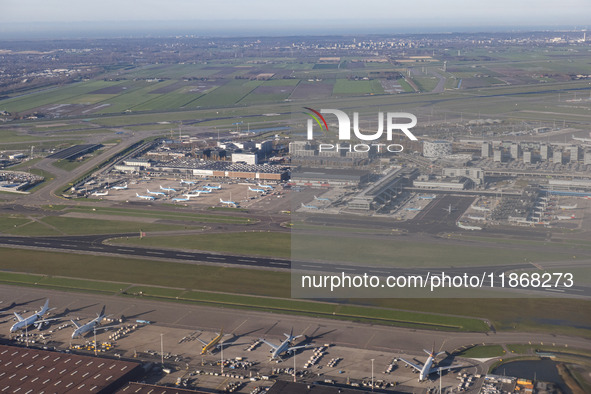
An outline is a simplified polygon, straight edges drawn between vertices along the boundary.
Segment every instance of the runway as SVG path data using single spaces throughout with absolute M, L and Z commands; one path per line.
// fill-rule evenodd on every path
M 126 257 L 169 260 L 187 264 L 202 264 L 232 266 L 237 266 L 260 269 L 310 271 L 318 273 L 339 274 L 343 272 L 350 275 L 400 276 L 416 275 L 427 278 L 434 273 L 445 271 L 448 276 L 471 276 L 484 277 L 490 275 L 497 276 L 508 271 L 529 270 L 536 268 L 530 263 L 507 264 L 467 267 L 441 267 L 423 268 L 355 266 L 340 262 L 300 261 L 293 261 L 270 257 L 246 256 L 218 253 L 152 248 L 144 248 L 125 245 L 111 245 L 104 243 L 105 239 L 131 236 L 136 237 L 137 233 L 79 236 L 33 237 L 0 236 L 0 245 L 19 248 L 36 249 L 64 252 L 102 254 Z M 561 286 L 546 288 L 527 287 L 522 289 L 506 289 L 513 292 L 526 291 L 523 295 L 532 296 L 565 296 L 581 298 L 591 298 L 591 287 L 575 283 L 572 287 Z M 582 260 L 576 264 L 585 264 Z

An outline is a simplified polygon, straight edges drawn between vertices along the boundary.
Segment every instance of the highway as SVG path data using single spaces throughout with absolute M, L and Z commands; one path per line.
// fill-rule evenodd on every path
M 400 276 L 416 275 L 426 278 L 433 274 L 443 271 L 449 276 L 482 276 L 491 274 L 497 276 L 503 272 L 523 270 L 531 271 L 536 268 L 530 263 L 505 264 L 484 266 L 462 267 L 440 267 L 424 268 L 356 266 L 344 263 L 334 262 L 306 261 L 293 261 L 270 257 L 246 256 L 198 251 L 191 251 L 140 247 L 124 245 L 111 245 L 103 242 L 111 238 L 130 237 L 137 237 L 137 233 L 76 236 L 34 237 L 0 236 L 0 246 L 70 252 L 115 255 L 123 257 L 127 257 L 168 260 L 190 264 L 229 265 L 263 269 L 280 270 L 288 270 L 292 269 L 304 272 L 339 274 L 343 272 L 350 275 Z M 561 296 L 582 297 L 587 298 L 591 297 L 591 287 L 580 285 L 575 282 L 575 286 L 569 287 L 560 286 L 556 288 L 546 289 L 527 288 L 528 295 Z M 556 263 L 545 263 L 546 268 L 555 267 L 565 267 L 561 261 Z M 580 260 L 569 265 L 588 266 L 588 262 Z

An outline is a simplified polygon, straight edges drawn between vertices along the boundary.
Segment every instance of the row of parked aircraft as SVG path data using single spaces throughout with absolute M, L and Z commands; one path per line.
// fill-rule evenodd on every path
M 284 354 L 291 354 L 300 349 L 310 348 L 313 344 L 307 344 L 292 346 L 292 342 L 303 335 L 293 335 L 293 327 L 289 334 L 284 333 L 286 338 L 277 345 L 262 338 L 258 339 L 270 347 L 271 360 L 280 360 Z M 14 314 L 17 321 L 10 329 L 11 333 L 26 329 L 32 325 L 38 329 L 49 321 L 58 320 L 57 318 L 46 319 L 42 317 L 49 311 L 53 309 L 49 309 L 49 300 L 48 298 L 40 310 L 25 318 L 14 311 Z M 428 354 L 428 358 L 424 364 L 408 361 L 402 358 L 399 359 L 419 372 L 419 381 L 426 380 L 432 374 L 440 371 L 464 367 L 463 365 L 455 364 L 443 367 L 433 367 L 436 357 L 444 353 L 424 350 Z M 84 336 L 87 332 L 95 331 L 102 321 L 107 317 L 105 314 L 105 306 L 103 306 L 97 317 L 82 325 L 71 320 L 75 328 L 70 338 L 75 339 Z M 222 328 L 211 341 L 207 342 L 197 338 L 203 345 L 200 355 L 204 355 L 220 348 L 223 344 L 223 339 L 225 335 Z M 113 327 L 103 327 L 102 329 L 107 329 Z
M 110 189 L 115 190 L 124 190 L 128 189 L 128 185 L 127 182 L 123 185 L 117 185 L 110 187 Z M 91 194 L 93 196 L 107 196 L 109 193 L 108 189 L 104 191 L 96 191 Z
M 42 317 L 53 308 L 49 309 L 49 300 L 48 298 L 39 311 L 36 311 L 31 315 L 27 317 L 23 317 L 14 311 L 14 315 L 17 321 L 10 329 L 10 333 L 14 333 L 23 330 L 27 330 L 29 326 L 39 329 L 45 324 L 51 321 L 58 320 L 57 318 L 46 319 Z M 106 317 L 105 312 L 105 305 L 97 316 L 97 317 L 86 323 L 81 325 L 72 320 L 71 320 L 75 327 L 74 331 L 72 334 L 71 338 L 75 339 L 82 336 L 88 332 L 94 330 L 102 321 Z

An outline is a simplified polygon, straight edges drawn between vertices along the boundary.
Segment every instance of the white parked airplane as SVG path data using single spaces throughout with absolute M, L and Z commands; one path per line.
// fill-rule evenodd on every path
M 480 216 L 475 216 L 467 215 L 466 217 L 469 219 L 478 221 L 482 221 L 486 220 L 486 217 Z
M 148 189 L 147 188 L 147 193 L 155 195 L 158 195 L 165 196 L 166 194 L 162 192 L 157 192 L 151 191 Z
M 471 226 L 465 225 L 458 221 L 457 224 L 457 225 L 459 228 L 472 231 L 477 230 L 482 230 L 482 227 L 475 226 Z
M 424 349 L 423 349 L 429 356 L 425 363 L 421 366 L 400 358 L 400 360 L 419 371 L 419 382 L 426 380 L 430 374 L 440 371 L 456 368 L 462 367 L 464 365 L 454 365 L 443 367 L 432 367 L 435 357 L 445 352 L 441 352 L 436 354 L 432 351 L 430 352 Z
M 190 192 L 195 193 L 210 193 L 213 191 L 209 190 L 193 190 Z
M 182 194 L 186 197 L 189 198 L 194 197 L 198 197 L 200 196 L 200 192 L 196 192 L 198 193 L 190 193 Z
M 193 185 L 196 183 L 193 181 L 188 181 L 181 179 L 180 184 L 184 184 Z
M 419 208 L 407 207 L 409 208 L 405 208 L 405 210 L 410 211 L 421 211 L 422 209 L 423 208 Z
M 71 338 L 74 339 L 81 336 L 90 331 L 94 330 L 94 328 L 100 324 L 102 320 L 106 317 L 105 312 L 105 307 L 104 305 L 101 311 L 96 318 L 81 326 L 76 323 L 75 321 L 71 320 L 75 327 L 76 327 L 73 333 Z
M 26 318 L 24 318 L 14 311 L 15 316 L 18 321 L 10 328 L 10 333 L 18 331 L 32 325 L 39 329 L 44 323 L 54 320 L 58 320 L 57 318 L 51 319 L 42 319 L 43 315 L 49 311 L 49 299 L 47 299 L 45 303 L 39 311 Z
M 272 191 L 273 187 L 270 185 L 264 185 L 260 183 L 258 183 L 258 186 L 264 189 L 271 189 Z
M 436 195 L 432 195 L 426 196 L 421 195 L 417 198 L 422 199 L 435 199 L 436 197 Z
M 267 191 L 263 189 L 256 189 L 258 188 L 253 189 L 250 185 L 248 188 L 248 190 L 260 193 L 264 193 Z
M 279 359 L 283 353 L 291 353 L 298 349 L 310 347 L 312 345 L 305 345 L 290 347 L 291 341 L 302 336 L 300 335 L 293 337 L 293 327 L 289 334 L 283 333 L 287 338 L 282 342 L 278 345 L 275 345 L 261 338 L 260 340 L 271 347 L 270 354 L 271 352 L 271 359 Z
M 160 189 L 165 191 L 172 192 L 176 192 L 176 189 L 167 187 L 162 187 L 164 186 L 160 185 Z
M 575 215 L 567 216 L 562 216 L 558 215 L 554 217 L 559 220 L 569 220 L 576 219 Z
M 320 209 L 316 206 L 312 205 L 306 205 L 302 203 L 302 205 L 301 203 L 302 208 L 311 209 Z
M 572 139 L 578 141 L 584 142 L 587 143 L 591 143 L 591 139 L 587 138 L 576 137 L 575 135 L 572 135 Z
M 128 188 L 128 184 L 126 182 L 124 185 L 118 186 L 112 186 L 111 189 L 116 190 L 124 190 Z
M 233 201 L 227 200 L 228 201 L 222 200 L 220 197 L 220 202 L 223 204 L 227 205 L 231 205 L 235 207 L 237 207 L 237 203 Z
M 450 204 L 449 204 L 448 208 L 442 208 L 443 210 L 448 212 L 448 214 L 450 214 L 457 209 L 451 207 L 453 206 Z
M 186 202 L 190 200 L 190 197 L 185 197 L 187 198 L 174 198 L 170 201 L 177 202 Z
M 561 209 L 565 210 L 569 210 L 576 209 L 578 205 L 579 204 L 575 204 L 573 205 L 559 205 L 558 207 Z
M 101 192 L 95 191 L 97 192 L 92 193 L 93 196 L 104 196 L 108 195 L 108 189 L 107 191 Z
M 207 185 L 203 187 L 210 190 L 219 190 L 221 189 L 221 185 L 215 186 L 214 186 Z
M 316 196 L 314 196 L 314 199 L 318 201 L 325 201 L 330 202 L 331 200 L 327 198 L 320 198 Z
M 149 200 L 154 200 L 155 198 L 156 197 L 150 196 L 140 195 L 137 193 L 136 192 L 136 196 L 142 199 Z

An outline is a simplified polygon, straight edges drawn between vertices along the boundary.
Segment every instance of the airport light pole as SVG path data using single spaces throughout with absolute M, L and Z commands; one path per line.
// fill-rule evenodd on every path
M 295 384 L 296 382 L 296 352 L 298 351 L 294 351 L 293 357 L 294 361 L 294 365 L 293 380 Z
M 97 346 L 96 331 L 96 327 L 93 327 L 94 337 L 94 353 L 96 357 L 97 355 Z
M 221 374 L 223 374 L 224 370 L 224 365 L 223 348 L 223 338 L 221 342 L 220 341 L 221 358 Z
M 376 360 L 372 358 L 371 361 L 371 387 L 372 393 L 374 390 L 374 360 Z
M 164 365 L 164 361 L 163 346 L 163 333 L 160 334 L 161 340 L 161 363 L 162 367 Z

